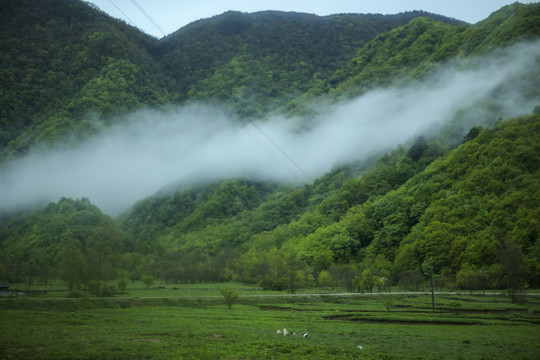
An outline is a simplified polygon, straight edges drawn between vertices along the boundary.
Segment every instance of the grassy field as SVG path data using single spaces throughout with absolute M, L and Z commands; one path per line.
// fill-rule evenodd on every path
M 436 312 L 431 311 L 431 297 L 427 295 L 379 295 L 267 297 L 249 295 L 267 294 L 256 288 L 236 285 L 198 285 L 149 290 L 133 289 L 124 297 L 71 299 L 48 296 L 0 298 L 0 359 L 269 359 L 273 358 L 302 359 L 306 358 L 323 359 L 359 358 L 364 359 L 540 359 L 540 298 L 528 295 L 521 304 L 512 304 L 507 297 L 486 295 L 437 295 Z M 235 286 L 241 296 L 230 310 L 219 295 L 219 288 Z M 284 327 L 300 336 L 276 336 L 276 330 Z M 307 339 L 300 335 L 308 331 Z

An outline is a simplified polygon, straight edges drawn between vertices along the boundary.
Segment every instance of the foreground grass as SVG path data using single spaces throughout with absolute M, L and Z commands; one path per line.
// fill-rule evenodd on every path
M 157 298 L 65 299 L 29 298 L 3 299 L 0 303 L 2 318 L 0 325 L 0 358 L 5 359 L 248 359 L 289 358 L 338 359 L 347 358 L 379 359 L 540 359 L 540 299 L 531 296 L 525 304 L 512 304 L 504 297 L 472 296 L 440 296 L 436 313 L 431 312 L 430 296 L 394 295 L 391 306 L 381 297 L 359 295 L 338 297 L 327 296 L 279 298 L 243 297 L 229 310 L 220 297 L 182 298 Z M 285 328 L 298 334 L 309 332 L 308 338 L 275 335 L 277 329 Z M 456 311 L 456 301 L 461 304 Z

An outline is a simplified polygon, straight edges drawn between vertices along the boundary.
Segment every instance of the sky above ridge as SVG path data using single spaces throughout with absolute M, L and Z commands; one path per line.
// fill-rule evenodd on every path
M 316 14 L 322 16 L 340 13 L 371 13 L 392 14 L 415 10 L 422 10 L 473 23 L 480 21 L 486 18 L 493 12 L 504 6 L 516 2 L 512 0 L 379 0 L 375 1 L 357 0 L 255 0 L 147 0 L 91 0 L 86 1 L 95 5 L 112 17 L 121 19 L 149 34 L 159 38 L 172 33 L 191 22 L 221 14 L 229 10 L 248 12 L 254 12 L 268 10 L 293 11 Z

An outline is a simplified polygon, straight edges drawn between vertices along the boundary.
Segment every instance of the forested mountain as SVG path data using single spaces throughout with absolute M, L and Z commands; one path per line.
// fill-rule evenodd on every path
M 182 99 L 214 99 L 231 103 L 244 116 L 261 115 L 278 107 L 288 100 L 308 91 L 324 81 L 335 71 L 343 66 L 364 44 L 380 34 L 407 23 L 412 19 L 424 16 L 457 25 L 458 21 L 419 11 L 386 16 L 376 15 L 345 14 L 322 17 L 308 14 L 268 11 L 251 14 L 229 12 L 213 18 L 192 23 L 164 39 L 160 47 L 160 60 L 169 78 L 176 80 L 171 90 Z
M 435 263 L 439 286 L 466 288 L 489 287 L 516 290 L 540 284 L 540 214 L 537 205 L 540 199 L 540 60 L 535 56 L 516 77 L 505 77 L 482 98 L 449 110 L 444 124 L 407 142 L 389 144 L 386 154 L 375 153 L 358 161 L 342 162 L 322 176 L 304 185 L 248 178 L 205 179 L 187 184 L 174 185 L 138 202 L 115 220 L 105 214 L 89 199 L 59 198 L 44 208 L 0 213 L 0 277 L 32 284 L 62 279 L 71 288 L 85 288 L 97 294 L 103 281 L 151 276 L 172 282 L 243 280 L 271 290 L 333 284 L 350 290 L 382 288 L 397 285 L 412 289 L 424 287 L 423 268 L 427 262 Z M 474 25 L 423 12 L 410 12 L 391 16 L 347 14 L 322 17 L 300 13 L 264 12 L 249 14 L 231 12 L 195 22 L 158 41 L 78 0 L 0 0 L 0 37 L 1 75 L 0 164 L 6 169 L 23 156 L 52 146 L 69 148 L 74 141 L 105 133 L 116 123 L 129 123 L 131 111 L 149 107 L 159 109 L 181 104 L 217 103 L 235 114 L 240 123 L 262 118 L 272 122 L 272 114 L 304 114 L 311 121 L 309 105 L 323 99 L 328 104 L 392 86 L 400 89 L 437 74 L 442 63 L 467 69 L 482 61 L 474 56 L 491 56 L 494 69 L 507 54 L 494 50 L 516 44 L 537 44 L 540 33 L 540 4 L 512 4 Z M 507 117 L 508 102 L 513 104 L 523 116 Z
M 141 107 L 185 102 L 191 100 L 212 100 L 225 101 L 244 116 L 259 115 L 280 106 L 322 81 L 347 61 L 365 42 L 386 31 L 404 24 L 415 17 L 426 16 L 452 23 L 458 22 L 427 13 L 413 12 L 393 16 L 371 15 L 340 15 L 325 17 L 296 13 L 266 12 L 251 14 L 231 12 L 209 19 L 197 21 L 160 40 L 147 36 L 134 27 L 113 19 L 82 1 L 64 0 L 41 1 L 37 0 L 1 0 L 0 10 L 6 20 L 0 26 L 0 72 L 2 81 L 0 151 L 0 159 L 12 158 L 41 143 L 54 143 L 67 136 L 78 138 L 95 133 L 100 126 L 118 120 L 121 114 Z
M 492 14 L 488 19 L 471 26 L 452 26 L 447 23 L 427 18 L 418 18 L 404 26 L 395 29 L 379 36 L 360 50 L 345 67 L 336 72 L 335 76 L 330 80 L 332 84 L 332 91 L 340 93 L 348 89 L 353 94 L 363 91 L 363 89 L 391 82 L 404 77 L 415 78 L 426 74 L 431 64 L 447 61 L 456 57 L 483 53 L 519 40 L 525 41 L 535 39 L 540 31 L 538 23 L 538 9 L 516 6 L 507 6 Z
M 16 1 L 1 0 L 0 7 L 3 19 L 0 29 L 0 70 L 2 85 L 0 128 L 0 158 L 5 159 L 27 151 L 30 147 L 43 142 L 49 143 L 58 141 L 66 135 L 81 137 L 96 130 L 99 121 L 88 112 L 107 117 L 144 105 L 161 104 L 168 100 L 166 89 L 160 82 L 159 70 L 148 52 L 156 41 L 136 29 L 113 19 L 80 1 L 60 0 L 45 1 L 31 0 Z

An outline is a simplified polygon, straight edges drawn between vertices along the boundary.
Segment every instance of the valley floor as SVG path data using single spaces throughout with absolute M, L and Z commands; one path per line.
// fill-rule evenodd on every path
M 154 297 L 155 293 L 145 297 L 89 298 L 69 299 L 34 297 L 2 298 L 0 304 L 3 319 L 0 325 L 0 359 L 142 359 L 190 359 L 331 358 L 394 359 L 534 359 L 540 358 L 540 298 L 536 296 L 523 297 L 521 303 L 511 303 L 507 297 L 491 295 L 437 294 L 435 312 L 431 309 L 431 296 L 425 293 L 380 294 L 376 296 L 355 294 L 306 294 L 274 296 L 255 294 L 239 297 L 229 310 L 220 296 L 203 294 L 174 298 Z M 276 335 L 276 329 L 288 329 L 290 336 Z M 306 339 L 299 335 L 308 332 Z

